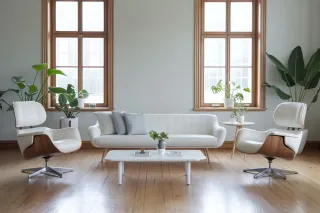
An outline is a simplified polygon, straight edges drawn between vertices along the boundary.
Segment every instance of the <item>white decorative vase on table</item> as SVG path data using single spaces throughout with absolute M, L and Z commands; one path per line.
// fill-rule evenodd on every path
M 239 123 L 244 123 L 245 121 L 245 116 L 243 115 L 242 114 L 239 118 Z
M 71 127 L 78 128 L 78 117 L 72 118 L 61 117 L 60 120 L 60 128 L 67 128 Z
M 83 98 L 77 98 L 78 102 L 78 107 L 80 108 L 84 108 L 85 104 L 85 99 Z
M 232 98 L 225 98 L 224 102 L 224 106 L 227 108 L 234 108 L 234 99 Z
M 159 140 L 157 145 L 157 149 L 159 154 L 164 155 L 165 154 L 166 146 L 166 142 L 163 140 Z

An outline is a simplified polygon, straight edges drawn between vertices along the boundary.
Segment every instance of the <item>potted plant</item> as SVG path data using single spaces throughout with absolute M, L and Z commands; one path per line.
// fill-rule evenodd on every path
M 0 109 L 4 108 L 3 107 L 2 103 L 3 104 L 7 106 L 6 110 L 8 111 L 13 110 L 13 108 L 12 103 L 3 99 L 3 95 L 7 93 L 11 92 L 15 93 L 20 101 L 34 101 L 42 103 L 41 102 L 47 97 L 47 93 L 43 93 L 43 90 L 48 81 L 49 77 L 56 75 L 66 75 L 62 72 L 64 71 L 48 68 L 48 64 L 42 63 L 44 64 L 36 64 L 31 67 L 35 71 L 35 75 L 32 82 L 26 82 L 26 80 L 21 76 L 14 76 L 11 78 L 12 82 L 16 85 L 16 88 L 4 90 L 5 91 L 0 91 Z M 45 70 L 47 70 L 47 74 L 45 78 L 42 83 L 41 87 L 38 87 L 36 84 L 38 76 Z
M 244 104 L 240 103 L 238 105 L 237 115 L 238 113 L 238 122 L 240 123 L 244 123 L 245 121 L 245 113 L 247 112 L 247 108 Z
M 242 102 L 244 98 L 243 94 L 238 90 L 251 93 L 249 88 L 245 88 L 241 89 L 240 85 L 236 85 L 236 83 L 231 81 L 228 83 L 230 84 L 224 85 L 221 80 L 218 81 L 217 85 L 211 87 L 212 92 L 215 94 L 217 94 L 223 91 L 225 92 L 225 96 L 224 105 L 226 108 L 234 108 L 235 101 Z
M 65 117 L 60 118 L 60 128 L 74 127 L 78 127 L 78 118 L 75 116 L 80 113 L 80 109 L 78 106 L 77 92 L 73 85 L 69 84 L 68 83 L 67 89 L 66 89 L 59 87 L 49 87 L 49 92 L 55 95 L 58 99 L 58 103 L 55 107 L 55 109 L 65 114 Z
M 234 109 L 231 114 L 229 120 L 230 123 L 236 123 L 237 121 L 237 113 L 235 109 Z
M 84 108 L 85 104 L 85 100 L 89 95 L 89 94 L 86 90 L 82 90 L 78 92 L 78 99 L 77 97 L 78 101 L 78 107 L 80 108 Z
M 320 76 L 320 49 L 317 50 L 311 57 L 307 64 L 305 64 L 301 46 L 296 46 L 292 51 L 289 57 L 288 66 L 286 66 L 282 63 L 274 56 L 267 53 L 267 56 L 273 64 L 287 87 L 286 91 L 284 91 L 278 87 L 269 83 L 265 83 L 266 87 L 274 89 L 276 93 L 280 99 L 295 102 L 308 102 L 304 99 L 309 96 L 306 95 L 308 91 L 312 91 L 312 89 L 317 89 L 312 98 L 309 102 L 308 107 L 308 111 L 312 104 L 318 100 L 318 96 L 320 92 L 319 82 Z
M 164 132 L 158 133 L 156 131 L 152 130 L 149 132 L 149 136 L 154 140 L 158 140 L 157 149 L 159 154 L 164 154 L 165 152 L 166 146 L 166 142 L 163 140 L 168 139 L 169 139 L 168 134 Z

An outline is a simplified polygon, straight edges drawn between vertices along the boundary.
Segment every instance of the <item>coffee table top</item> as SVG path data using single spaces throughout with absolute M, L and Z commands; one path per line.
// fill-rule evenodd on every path
M 137 151 L 141 151 L 139 150 L 111 150 L 113 151 L 109 151 L 105 158 L 105 160 L 116 161 L 137 162 L 162 162 L 160 161 L 167 162 L 179 162 L 194 161 L 198 161 L 206 159 L 206 158 L 200 150 L 167 150 L 170 151 L 177 151 L 181 152 L 181 156 L 175 156 L 161 155 L 155 150 L 148 150 L 146 151 L 150 152 L 150 156 L 136 156 L 133 154 Z
M 252 122 L 245 122 L 241 123 L 237 122 L 223 122 L 223 124 L 231 126 L 246 126 L 253 125 L 256 123 Z

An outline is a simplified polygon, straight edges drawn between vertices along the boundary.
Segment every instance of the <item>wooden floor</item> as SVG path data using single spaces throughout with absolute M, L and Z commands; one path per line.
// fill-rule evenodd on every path
M 192 169 L 191 186 L 186 186 L 184 180 L 184 165 L 180 163 L 126 163 L 124 181 L 122 186 L 117 185 L 117 165 L 107 161 L 102 168 L 100 161 L 101 150 L 91 150 L 82 150 L 78 152 L 53 158 L 50 163 L 53 166 L 73 167 L 75 172 L 64 175 L 63 179 L 48 177 L 37 177 L 29 181 L 25 174 L 19 173 L 22 168 L 42 166 L 43 161 L 39 159 L 28 161 L 23 160 L 19 152 L 14 150 L 0 150 L 0 213 L 18 213 L 22 212 L 29 213 L 43 212 L 50 213 L 99 213 L 118 212 L 125 213 L 136 212 L 147 213 L 160 212 L 213 213 L 217 212 L 221 213 L 278 212 L 320 212 L 320 150 L 307 151 L 293 161 L 278 160 L 274 163 L 275 167 L 300 171 L 298 175 L 291 176 L 286 180 L 264 179 L 254 180 L 252 175 L 243 173 L 243 168 L 265 167 L 268 163 L 260 156 L 247 156 L 245 160 L 242 154 L 236 153 L 233 159 L 229 159 L 231 150 L 214 149 L 210 152 L 212 164 L 204 162 L 192 163 Z

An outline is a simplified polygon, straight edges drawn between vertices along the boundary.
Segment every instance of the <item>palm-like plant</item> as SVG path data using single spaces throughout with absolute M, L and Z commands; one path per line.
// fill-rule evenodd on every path
M 293 49 L 289 58 L 287 67 L 282 63 L 275 57 L 267 53 L 267 56 L 274 65 L 276 69 L 280 75 L 282 80 L 284 81 L 287 88 L 288 92 L 285 92 L 278 87 L 277 86 L 266 83 L 267 88 L 273 88 L 278 96 L 283 100 L 290 100 L 294 102 L 305 102 L 305 98 L 308 91 L 317 87 L 320 77 L 320 49 L 317 50 L 312 56 L 306 66 L 305 64 L 301 47 L 297 45 L 297 47 Z M 315 93 L 313 97 L 308 106 L 308 110 L 311 106 L 311 105 L 317 101 L 320 90 L 320 86 Z

